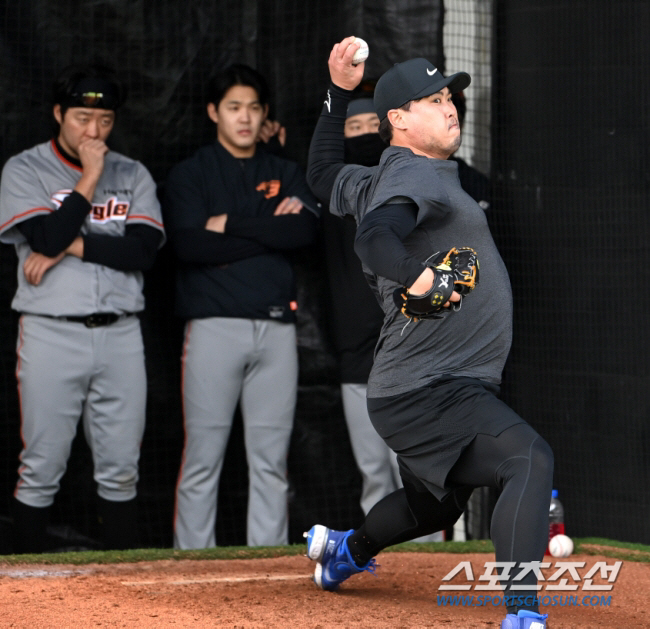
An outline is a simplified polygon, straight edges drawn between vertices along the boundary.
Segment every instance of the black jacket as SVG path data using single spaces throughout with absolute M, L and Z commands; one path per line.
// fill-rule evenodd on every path
M 259 149 L 252 158 L 236 159 L 219 142 L 200 149 L 191 157 L 177 165 L 170 172 L 165 189 L 164 215 L 169 238 L 179 260 L 176 291 L 176 312 L 181 318 L 232 317 L 255 319 L 272 319 L 287 322 L 295 321 L 295 291 L 293 270 L 284 252 L 307 245 L 314 239 L 318 224 L 319 205 L 311 193 L 297 164 Z M 299 214 L 273 216 L 275 209 L 283 199 L 292 196 L 299 196 L 305 206 Z M 226 233 L 220 234 L 204 228 L 209 217 L 227 213 Z

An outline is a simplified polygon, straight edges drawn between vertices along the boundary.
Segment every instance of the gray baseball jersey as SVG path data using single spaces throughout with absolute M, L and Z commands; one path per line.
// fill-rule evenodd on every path
M 81 176 L 81 169 L 58 152 L 54 141 L 35 146 L 9 159 L 3 170 L 0 192 L 0 241 L 15 245 L 19 260 L 18 289 L 12 304 L 13 309 L 21 312 L 54 316 L 71 315 L 84 315 L 97 312 L 123 313 L 141 311 L 144 307 L 142 272 L 123 272 L 101 265 L 84 262 L 75 256 L 67 256 L 48 271 L 42 282 L 36 287 L 26 281 L 22 267 L 31 250 L 24 237 L 16 227 L 21 221 L 55 211 L 72 191 Z M 81 234 L 94 233 L 118 236 L 123 235 L 126 225 L 140 223 L 148 224 L 163 231 L 162 218 L 154 181 L 143 164 L 110 150 L 105 157 L 104 170 L 96 187 L 91 210 L 81 230 Z
M 54 141 L 35 146 L 11 158 L 4 167 L 0 187 L 0 241 L 15 245 L 19 260 L 18 289 L 11 306 L 24 314 L 19 322 L 17 375 L 21 408 L 23 447 L 15 496 L 22 504 L 41 509 L 53 504 L 81 414 L 88 443 L 92 450 L 99 496 L 107 501 L 126 502 L 135 498 L 140 444 L 145 423 L 146 377 L 142 339 L 138 318 L 129 315 L 144 309 L 142 272 L 124 272 L 67 255 L 48 270 L 38 286 L 27 282 L 22 266 L 32 251 L 17 225 L 33 217 L 57 211 L 82 176 L 82 169 L 59 152 Z M 121 237 L 129 224 L 147 224 L 164 233 L 154 181 L 141 163 L 111 151 L 104 156 L 104 167 L 80 233 Z M 97 326 L 66 317 L 81 317 L 97 313 L 121 314 L 118 320 Z

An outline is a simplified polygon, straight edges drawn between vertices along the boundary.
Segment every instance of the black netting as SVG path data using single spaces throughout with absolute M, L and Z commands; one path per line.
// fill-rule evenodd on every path
M 366 77 L 376 78 L 394 62 L 422 55 L 448 71 L 469 70 L 474 81 L 466 93 L 468 110 L 460 156 L 491 177 L 490 222 L 511 274 L 515 301 L 515 338 L 503 388 L 507 400 L 549 440 L 557 455 L 556 485 L 565 505 L 569 535 L 599 535 L 647 543 L 648 502 L 643 491 L 649 472 L 643 450 L 648 442 L 645 305 L 647 301 L 648 165 L 648 4 L 631 0 L 556 2 L 466 0 L 389 2 L 259 2 L 255 0 L 200 2 L 105 0 L 0 2 L 0 128 L 2 164 L 10 156 L 48 138 L 52 130 L 49 94 L 52 77 L 69 62 L 95 59 L 118 68 L 130 95 L 111 138 L 112 147 L 144 162 L 162 189 L 169 168 L 215 136 L 205 112 L 205 85 L 216 70 L 236 60 L 251 64 L 266 74 L 273 89 L 272 115 L 288 126 L 288 155 L 304 165 L 311 133 L 327 86 L 327 57 L 333 43 L 350 33 L 362 36 L 371 45 Z M 292 484 L 290 540 L 299 543 L 303 530 L 319 519 L 341 529 L 358 524 L 360 483 L 344 425 L 333 356 L 325 332 L 323 254 L 316 248 L 297 257 L 300 298 L 299 345 L 301 364 L 299 402 L 289 464 Z M 172 316 L 174 259 L 166 246 L 146 279 L 147 310 L 143 317 L 149 381 L 148 424 L 142 448 L 140 494 L 140 537 L 144 546 L 170 546 L 174 488 L 181 454 L 180 365 L 182 322 Z M 14 374 L 16 317 L 9 305 L 15 289 L 16 262 L 12 248 L 0 247 L 0 522 L 7 522 L 20 447 L 19 416 Z M 90 454 L 80 435 L 56 502 L 55 523 L 96 540 L 96 513 Z M 236 420 L 222 477 L 218 537 L 222 544 L 244 544 L 247 475 L 240 423 Z M 474 499 L 469 534 L 486 535 L 491 497 L 482 494 Z
M 498 196 L 492 224 L 511 276 L 515 302 L 515 340 L 507 372 L 506 392 L 513 405 L 550 441 L 556 456 L 555 482 L 566 510 L 567 531 L 574 535 L 596 535 L 649 543 L 650 502 L 646 491 L 650 470 L 644 450 L 648 442 L 648 329 L 645 322 L 650 291 L 647 269 L 650 198 L 648 85 L 650 7 L 647 3 L 624 0 L 615 4 L 599 0 L 591 2 L 497 2 L 493 137 L 494 179 Z

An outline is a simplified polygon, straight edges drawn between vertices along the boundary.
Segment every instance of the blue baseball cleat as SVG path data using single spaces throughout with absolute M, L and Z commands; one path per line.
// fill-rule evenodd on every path
M 542 615 L 528 610 L 519 610 L 517 614 L 507 614 L 506 618 L 502 621 L 501 629 L 546 629 L 546 620 L 548 616 L 547 614 Z
M 346 532 L 331 530 L 322 525 L 315 525 L 303 536 L 307 538 L 307 556 L 311 559 L 318 562 L 313 577 L 314 582 L 324 590 L 335 591 L 340 584 L 354 574 L 366 571 L 374 573 L 376 569 L 376 562 L 374 558 L 362 567 L 357 566 L 351 556 L 347 544 L 347 538 L 353 533 L 353 529 Z

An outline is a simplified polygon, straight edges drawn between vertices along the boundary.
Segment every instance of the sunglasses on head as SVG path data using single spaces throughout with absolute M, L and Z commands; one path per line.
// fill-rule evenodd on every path
M 80 103 L 84 106 L 90 107 L 94 107 L 99 105 L 104 96 L 103 92 L 86 92 L 79 94 L 73 94 L 73 97 Z

